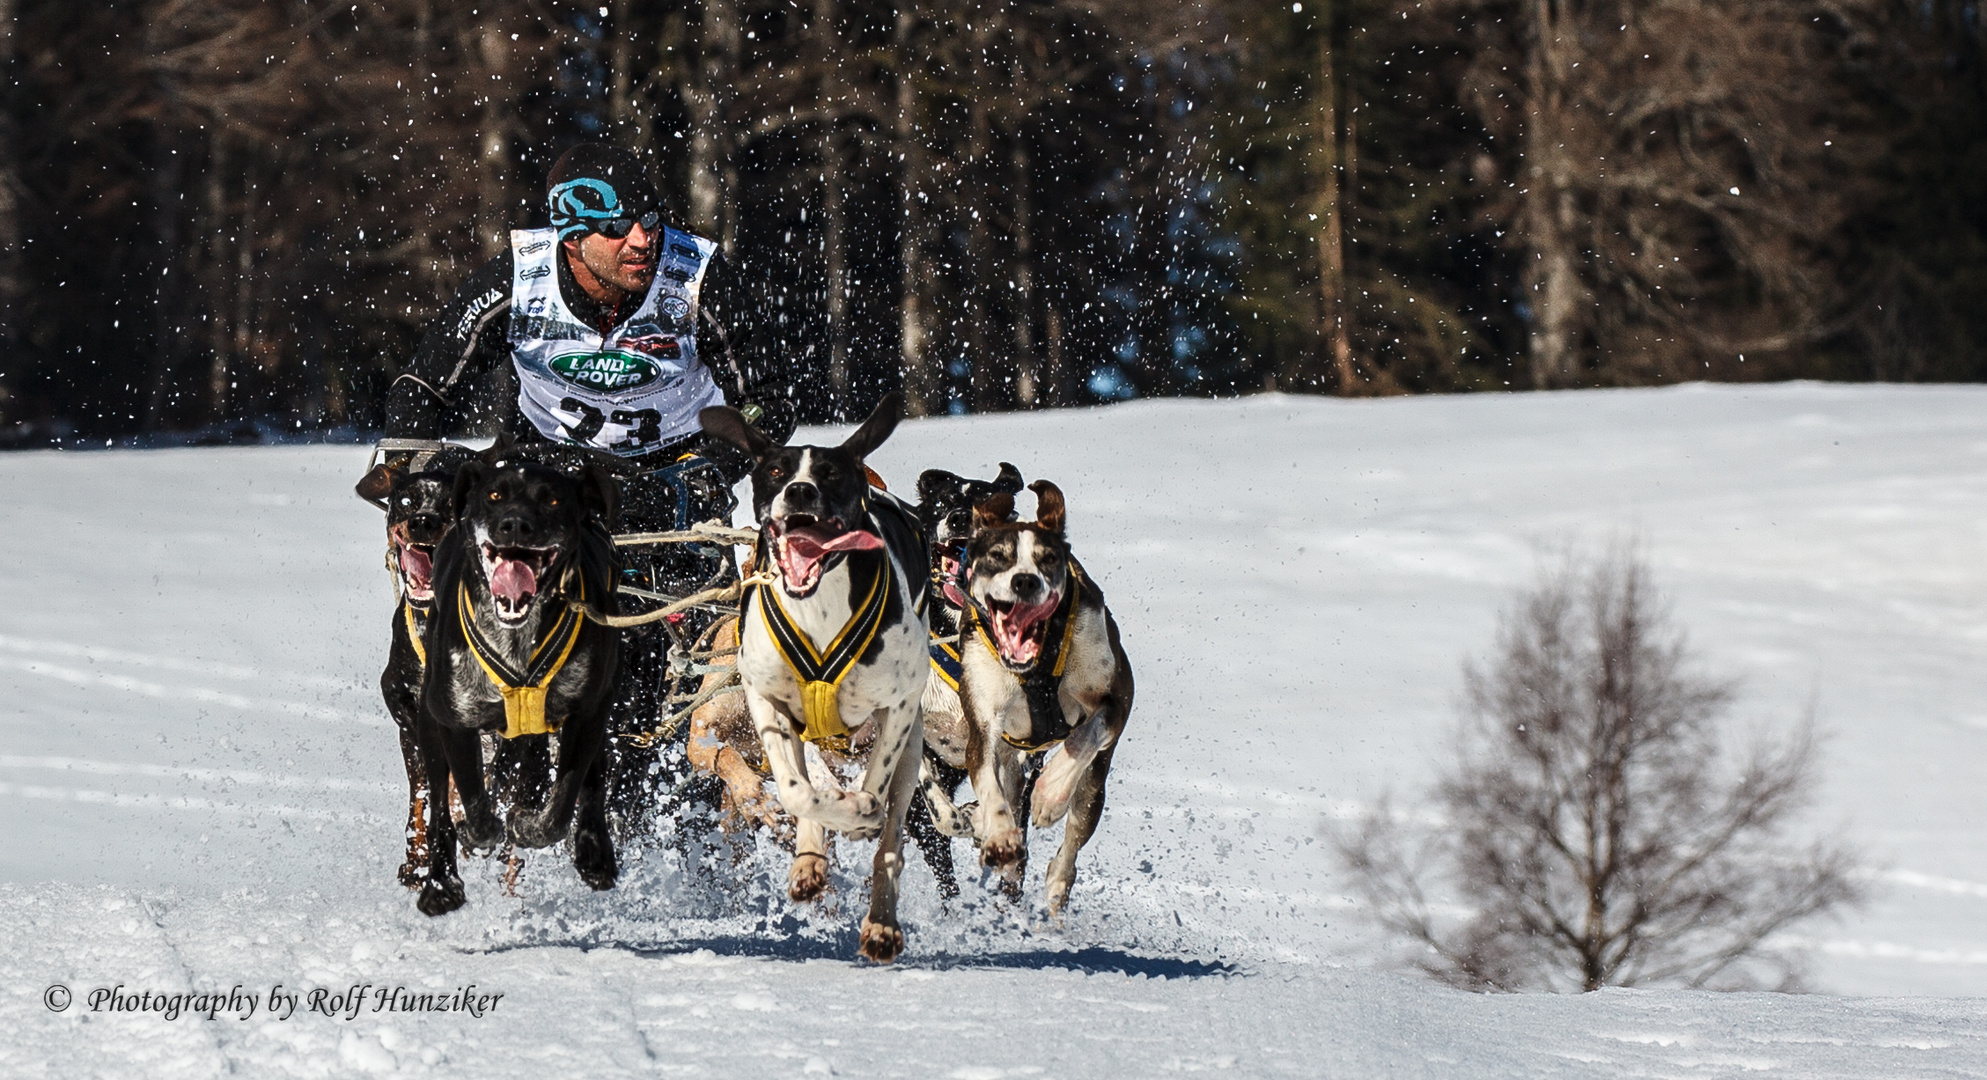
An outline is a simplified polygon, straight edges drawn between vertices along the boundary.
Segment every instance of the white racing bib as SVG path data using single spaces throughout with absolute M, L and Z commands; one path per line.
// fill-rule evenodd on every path
M 515 230 L 510 234 L 515 264 L 509 337 L 518 378 L 520 410 L 549 440 L 632 457 L 699 430 L 698 411 L 723 402 L 723 396 L 697 352 L 696 322 L 701 284 L 717 245 L 702 238 L 665 227 L 661 238 L 654 281 L 636 313 L 604 335 L 575 318 L 560 294 L 556 261 L 562 248 L 553 229 Z

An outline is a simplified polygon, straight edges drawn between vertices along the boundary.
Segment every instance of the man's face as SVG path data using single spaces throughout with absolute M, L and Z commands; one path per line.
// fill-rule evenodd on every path
M 611 239 L 597 232 L 590 232 L 579 239 L 566 241 L 564 246 L 598 281 L 627 293 L 643 293 L 649 288 L 656 270 L 656 249 L 661 229 L 651 232 L 637 222 L 623 239 Z

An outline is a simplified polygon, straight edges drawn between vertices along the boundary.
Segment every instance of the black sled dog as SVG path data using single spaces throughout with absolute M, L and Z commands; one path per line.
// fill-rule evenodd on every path
M 997 493 L 978 507 L 965 561 L 966 634 L 962 645 L 960 691 L 967 731 L 967 768 L 978 800 L 971 821 L 984 864 L 997 867 L 1025 866 L 1025 837 L 1014 812 L 1023 795 L 1024 766 L 1029 757 L 1060 743 L 1060 752 L 1047 757 L 1033 786 L 1030 819 L 1039 828 L 1069 817 L 1063 840 L 1045 875 L 1048 909 L 1060 913 L 1070 895 L 1078 853 L 1094 832 L 1101 815 L 1110 763 L 1133 703 L 1133 673 L 1102 591 L 1071 554 L 1065 534 L 1065 500 L 1056 485 L 1039 479 L 1029 487 L 1037 496 L 1036 522 L 1013 522 L 1013 496 Z
M 587 619 L 570 601 L 611 612 L 619 564 L 608 530 L 614 518 L 617 490 L 606 470 L 588 464 L 577 477 L 544 466 L 509 461 L 502 446 L 458 468 L 451 495 L 456 521 L 435 551 L 433 612 L 425 642 L 427 661 L 421 696 L 420 746 L 431 792 L 445 792 L 452 777 L 463 808 L 461 839 L 473 848 L 492 849 L 507 838 L 518 847 L 539 848 L 570 838 L 572 861 L 582 880 L 595 889 L 612 888 L 619 873 L 605 811 L 607 718 L 619 660 L 620 632 Z M 481 747 L 485 731 L 512 740 L 558 738 L 557 770 L 541 806 L 513 805 L 507 822 L 499 819 L 485 780 Z M 431 916 L 456 910 L 465 900 L 456 865 L 457 828 L 444 798 L 430 798 L 427 830 L 429 868 L 417 906 Z
M 924 542 L 910 507 L 869 484 L 862 460 L 892 433 L 901 415 L 902 396 L 891 393 L 847 441 L 837 447 L 774 445 L 729 407 L 708 407 L 699 416 L 705 430 L 752 455 L 754 511 L 761 530 L 755 566 L 775 579 L 754 584 L 741 603 L 738 668 L 749 712 L 782 805 L 797 820 L 795 857 L 789 873 L 789 896 L 800 902 L 818 897 L 827 883 L 826 834 L 830 829 L 856 839 L 877 838 L 868 909 L 861 928 L 861 953 L 875 963 L 893 962 L 905 941 L 896 916 L 903 825 L 917 780 L 922 740 L 919 706 L 928 667 L 926 605 L 929 588 Z M 857 789 L 845 791 L 832 776 L 810 776 L 804 743 L 816 741 L 861 764 Z
M 409 888 L 419 887 L 427 872 L 426 807 L 429 797 L 428 776 L 419 751 L 419 696 L 425 668 L 425 632 L 433 607 L 433 554 L 454 519 L 452 492 L 455 469 L 472 455 L 464 449 L 435 456 L 416 469 L 386 464 L 375 465 L 355 487 L 356 494 L 386 511 L 388 568 L 394 579 L 398 601 L 389 626 L 390 650 L 380 681 L 383 700 L 397 727 L 409 791 L 405 857 L 396 874 Z

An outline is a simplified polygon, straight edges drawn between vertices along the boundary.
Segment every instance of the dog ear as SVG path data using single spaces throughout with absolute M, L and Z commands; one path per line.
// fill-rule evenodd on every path
M 386 499 L 391 492 L 393 485 L 402 473 L 400 468 L 383 463 L 372 468 L 355 486 L 355 492 L 363 499 L 377 506 L 384 507 Z
M 1010 463 L 1001 462 L 998 474 L 992 484 L 994 490 L 1017 495 L 1023 488 L 1023 476 L 1016 467 Z
M 976 528 L 1005 524 L 1012 518 L 1014 501 L 1012 495 L 1003 492 L 994 494 L 974 507 L 974 524 Z
M 886 440 L 894 430 L 902 416 L 904 397 L 902 393 L 894 391 L 885 395 L 862 425 L 841 446 L 859 459 L 865 458 Z
M 916 488 L 920 503 L 929 504 L 933 502 L 948 490 L 958 490 L 962 484 L 962 479 L 955 474 L 941 469 L 929 469 L 921 473 L 918 479 Z
M 1059 534 L 1065 532 L 1065 515 L 1066 507 L 1063 495 L 1056 485 L 1046 480 L 1037 480 L 1028 487 L 1037 495 L 1036 525 L 1051 532 Z
M 728 406 L 710 406 L 701 410 L 698 416 L 699 422 L 705 432 L 746 452 L 756 461 L 774 448 L 775 444 L 746 420 L 742 413 Z
M 487 474 L 487 468 L 481 460 L 472 460 L 463 464 L 456 472 L 451 500 L 451 504 L 454 516 L 459 519 L 463 516 L 469 495 L 483 484 Z
M 619 495 L 618 486 L 610 473 L 597 463 L 588 462 L 580 476 L 579 483 L 583 505 L 605 526 L 611 530 L 617 525 Z

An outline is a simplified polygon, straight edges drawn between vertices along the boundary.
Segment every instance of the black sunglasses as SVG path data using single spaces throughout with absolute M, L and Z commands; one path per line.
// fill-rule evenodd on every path
M 638 218 L 620 217 L 600 220 L 591 223 L 593 231 L 611 240 L 619 240 L 628 236 L 638 221 L 646 232 L 654 234 L 660 223 L 659 212 L 650 210 Z

